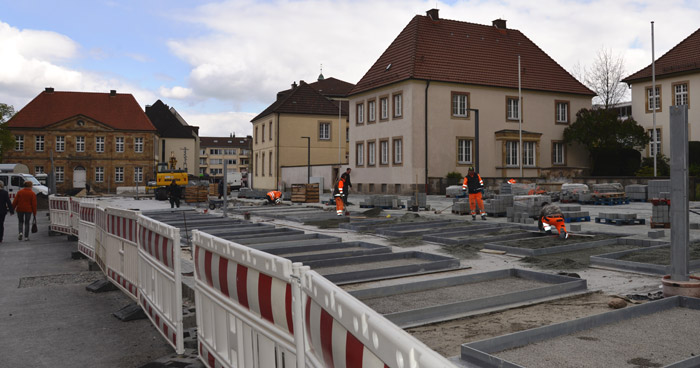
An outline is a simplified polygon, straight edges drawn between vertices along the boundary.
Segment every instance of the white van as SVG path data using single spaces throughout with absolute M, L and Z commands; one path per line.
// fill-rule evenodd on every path
M 10 199 L 14 199 L 15 195 L 24 185 L 24 181 L 31 181 L 33 185 L 32 189 L 36 195 L 48 196 L 48 187 L 43 185 L 33 176 L 29 174 L 0 173 L 0 181 L 4 182 L 5 188 L 8 192 Z

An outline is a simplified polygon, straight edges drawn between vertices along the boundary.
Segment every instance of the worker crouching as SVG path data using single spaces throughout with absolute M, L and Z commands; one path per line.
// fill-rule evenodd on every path
M 343 216 L 344 212 L 344 203 L 343 199 L 344 195 L 345 180 L 342 176 L 336 183 L 334 187 L 334 191 L 333 194 L 335 199 L 337 216 Z
M 482 194 L 484 186 L 483 181 L 479 174 L 475 172 L 473 167 L 469 167 L 468 173 L 463 182 L 462 191 L 465 192 L 468 190 L 469 196 L 469 201 L 472 218 L 474 221 L 476 218 L 476 208 L 478 204 L 479 213 L 481 216 L 482 220 L 486 220 L 486 213 L 484 212 L 484 208 Z
M 565 239 L 569 237 L 565 224 L 565 220 L 561 211 L 559 207 L 555 205 L 544 205 L 540 213 L 540 218 L 538 222 L 538 226 L 540 230 L 548 233 L 552 233 L 552 227 L 556 228 L 560 238 Z
M 268 201 L 269 204 L 279 204 L 281 203 L 281 199 L 282 193 L 279 191 L 271 191 L 267 193 L 266 197 Z

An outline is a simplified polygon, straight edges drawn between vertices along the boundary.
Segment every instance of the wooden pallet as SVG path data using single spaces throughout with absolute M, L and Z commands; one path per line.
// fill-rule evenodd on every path
M 651 202 L 653 206 L 663 205 L 670 206 L 670 199 L 651 199 L 650 202 Z
M 573 217 L 565 218 L 565 223 L 576 222 L 586 222 L 590 221 L 590 216 L 583 216 L 579 217 Z
M 297 203 L 315 203 L 319 202 L 319 186 L 318 182 L 313 184 L 292 184 L 292 194 L 291 201 Z
M 668 223 L 654 222 L 650 222 L 650 227 L 653 228 L 670 228 L 671 226 L 670 222 Z

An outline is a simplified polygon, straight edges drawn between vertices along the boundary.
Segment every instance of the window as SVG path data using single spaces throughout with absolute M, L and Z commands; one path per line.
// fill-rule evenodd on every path
M 661 90 L 659 85 L 654 88 L 656 96 L 654 96 L 654 92 L 651 86 L 647 87 L 646 88 L 647 99 L 646 104 L 646 113 L 652 112 L 652 109 L 656 108 L 656 111 L 661 111 Z
M 552 164 L 555 165 L 565 165 L 564 145 L 563 142 L 552 142 Z
M 15 151 L 23 151 L 24 149 L 24 136 L 22 135 L 15 135 L 16 144 L 15 149 Z
M 506 97 L 506 119 L 509 120 L 519 120 L 520 113 L 519 108 L 519 102 L 517 97 Z
M 349 127 L 347 127 L 346 130 L 346 142 L 349 142 Z
M 220 158 L 214 159 L 213 158 L 209 160 L 209 161 L 211 165 L 219 165 L 223 164 L 223 159 Z
M 55 169 L 55 179 L 57 183 L 61 183 L 64 182 L 64 167 L 62 166 L 56 166 Z
M 96 144 L 95 146 L 96 152 L 100 152 L 100 153 L 104 152 L 105 146 L 105 137 L 96 137 Z
M 115 142 L 115 151 L 118 152 L 124 152 L 124 137 L 116 137 Z
M 139 167 L 135 167 L 134 170 L 134 182 L 137 183 L 141 183 L 143 180 L 143 168 Z
M 388 165 L 389 163 L 389 144 L 388 140 L 384 140 L 380 141 L 380 164 L 384 165 Z
M 555 119 L 556 123 L 560 123 L 567 124 L 569 123 L 569 101 L 555 101 Z
M 200 155 L 204 156 L 208 154 L 205 152 L 207 152 L 205 148 L 204 149 L 200 149 Z
M 375 165 L 375 161 L 376 143 L 374 142 L 368 142 L 368 155 L 367 153 L 368 159 L 368 165 L 372 166 Z
M 199 173 L 201 174 L 205 174 L 206 172 L 206 168 L 200 167 L 199 169 Z
M 473 141 L 468 139 L 458 139 L 458 147 L 457 158 L 458 164 L 468 164 L 472 163 L 472 153 Z
M 383 120 L 387 120 L 389 117 L 389 102 L 388 97 L 383 97 L 379 99 L 380 103 L 380 119 Z
M 255 170 L 255 176 L 258 176 L 258 153 L 256 153 L 255 156 L 255 166 L 254 164 Z
M 96 167 L 95 170 L 95 182 L 100 182 L 98 183 L 104 182 L 104 167 Z
M 375 122 L 376 120 L 376 101 L 374 100 L 370 101 L 368 101 L 368 122 Z
M 211 169 L 210 170 L 210 175 L 219 175 L 223 174 L 223 169 L 219 168 L 213 168 Z
M 115 181 L 116 183 L 120 183 L 124 182 L 124 168 L 122 167 L 116 167 L 115 170 Z
M 258 128 L 256 125 L 254 134 L 255 138 L 255 142 L 257 145 L 258 141 Z
M 688 82 L 681 82 L 679 83 L 673 84 L 674 98 L 674 105 L 678 106 L 683 105 L 688 105 Z
M 220 149 L 210 149 L 210 155 L 220 155 L 222 154 L 222 150 Z
M 64 152 L 65 150 L 65 136 L 56 136 L 56 148 L 55 146 L 56 152 Z
M 660 128 L 656 128 L 656 134 L 653 134 L 653 129 L 649 129 L 648 132 L 650 137 L 651 137 L 649 154 L 651 158 L 652 157 L 656 155 L 660 152 L 661 152 L 661 130 Z
M 396 164 L 402 164 L 402 139 L 394 139 L 393 142 L 393 163 Z
M 43 152 L 44 150 L 44 136 L 42 135 L 40 135 L 35 137 L 35 151 L 39 152 Z
M 535 166 L 536 158 L 535 156 L 536 154 L 535 142 L 523 142 L 523 166 Z
M 229 159 L 225 160 L 228 166 L 229 165 L 235 165 L 237 164 L 237 160 L 235 159 Z
M 262 127 L 261 142 L 265 142 L 265 126 L 263 123 Z
M 364 122 L 364 104 L 362 103 L 360 103 L 356 105 L 356 124 L 363 124 Z
M 35 176 L 36 174 L 40 174 L 44 173 L 44 167 L 42 166 L 35 166 L 34 170 L 35 172 Z
M 84 152 L 85 150 L 85 137 L 83 136 L 77 136 L 76 139 L 76 152 Z
M 467 118 L 469 115 L 468 107 L 469 109 L 469 93 L 459 92 L 452 92 L 452 116 L 459 118 Z
M 269 140 L 272 141 L 272 121 L 270 121 L 269 124 Z
M 207 165 L 207 161 L 206 158 L 200 158 L 199 161 L 200 165 Z
M 393 96 L 393 116 L 396 118 L 402 117 L 402 95 L 403 94 L 399 93 Z
M 261 167 L 261 176 L 265 176 L 265 172 L 264 168 L 265 162 L 265 153 L 262 153 L 262 158 L 261 162 L 262 166 Z
M 357 143 L 356 146 L 356 166 L 363 166 L 364 164 L 364 144 L 362 143 Z
M 330 134 L 331 124 L 326 122 L 323 122 L 319 124 L 319 139 L 322 140 L 330 140 Z
M 268 171 L 269 175 L 271 176 L 273 175 L 272 170 L 272 163 L 273 157 L 272 152 L 269 152 L 268 157 L 269 161 L 268 166 Z
M 144 139 L 141 137 L 137 137 L 135 138 L 134 139 L 134 152 L 138 153 L 142 153 L 143 151 L 144 143 Z
M 224 149 L 223 151 L 225 156 L 226 155 L 236 155 L 236 150 L 235 148 L 233 149 Z
M 506 141 L 506 166 L 519 166 L 518 159 L 518 141 Z

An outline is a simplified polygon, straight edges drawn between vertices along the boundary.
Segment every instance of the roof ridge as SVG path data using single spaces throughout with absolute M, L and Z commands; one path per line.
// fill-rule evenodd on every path
M 669 55 L 680 46 L 686 42 L 690 42 L 691 39 L 695 36 L 700 37 L 700 27 L 687 36 L 682 40 L 672 47 L 666 52 L 655 60 L 654 60 L 656 64 L 666 61 L 666 58 L 671 57 L 667 55 Z M 639 76 L 635 77 L 635 75 L 640 74 L 651 68 L 652 64 L 651 63 L 631 74 L 627 77 L 621 80 L 622 82 L 648 78 L 652 76 Z M 671 74 L 669 73 L 665 73 L 659 74 L 657 69 L 656 76 L 660 75 Z M 677 72 L 682 72 L 686 70 L 680 70 Z M 698 62 L 700 63 L 700 59 Z

